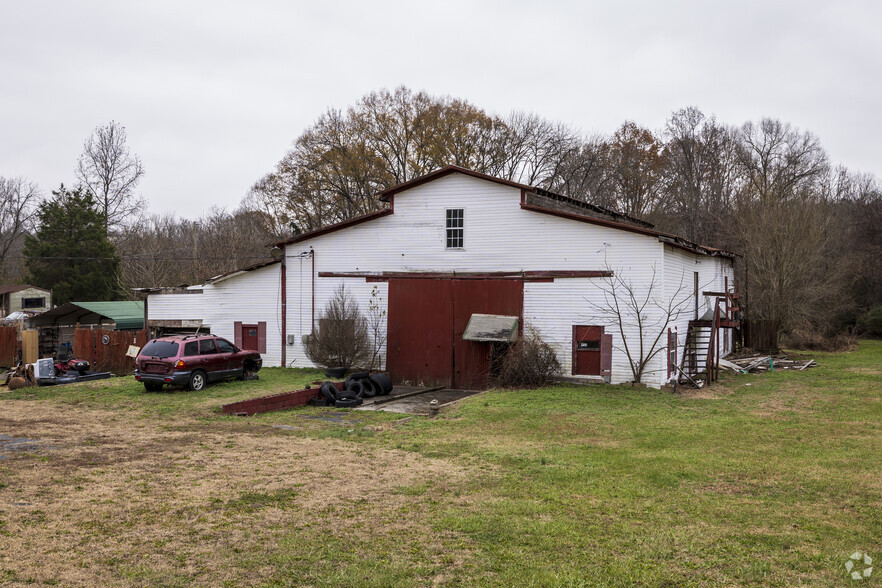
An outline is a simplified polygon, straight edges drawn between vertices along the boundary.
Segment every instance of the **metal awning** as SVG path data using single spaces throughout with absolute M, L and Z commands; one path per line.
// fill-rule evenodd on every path
M 462 337 L 465 341 L 492 342 L 511 342 L 515 340 L 517 336 L 519 320 L 517 316 L 492 315 L 488 314 L 472 314 Z
M 137 301 L 114 301 L 112 302 L 73 302 L 65 304 L 31 318 L 29 322 L 34 327 L 54 325 L 65 326 L 73 326 L 77 324 L 94 325 L 99 325 L 106 322 L 114 322 L 116 330 L 144 329 L 144 309 L 143 302 Z

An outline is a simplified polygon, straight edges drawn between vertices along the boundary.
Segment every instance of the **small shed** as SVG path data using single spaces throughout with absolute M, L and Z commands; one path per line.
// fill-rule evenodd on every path
M 39 357 L 62 356 L 72 353 L 77 328 L 123 331 L 138 331 L 144 329 L 144 304 L 140 301 L 98 301 L 94 302 L 73 302 L 62 305 L 29 319 L 30 327 L 39 331 Z
M 52 294 L 50 290 L 26 284 L 17 284 L 15 285 L 0 285 L 0 316 L 5 317 L 14 312 L 26 312 L 39 313 L 52 308 Z

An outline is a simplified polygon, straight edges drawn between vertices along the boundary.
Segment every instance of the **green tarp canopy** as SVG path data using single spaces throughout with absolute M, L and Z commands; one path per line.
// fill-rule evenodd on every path
M 35 327 L 52 325 L 73 326 L 78 323 L 84 325 L 98 325 L 114 321 L 117 330 L 139 330 L 144 328 L 144 306 L 142 301 L 112 301 L 110 302 L 71 302 L 35 316 L 30 319 L 30 324 Z

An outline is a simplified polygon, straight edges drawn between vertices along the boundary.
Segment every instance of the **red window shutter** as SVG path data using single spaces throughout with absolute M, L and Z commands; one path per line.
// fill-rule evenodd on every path
M 266 354 L 266 322 L 262 321 L 258 323 L 258 352 L 262 354 Z
M 234 324 L 234 344 L 241 349 L 242 347 L 242 322 L 237 320 Z
M 612 334 L 601 334 L 601 347 L 600 352 L 601 356 L 600 360 L 601 366 L 600 375 L 606 377 L 611 377 L 612 362 L 613 340 Z

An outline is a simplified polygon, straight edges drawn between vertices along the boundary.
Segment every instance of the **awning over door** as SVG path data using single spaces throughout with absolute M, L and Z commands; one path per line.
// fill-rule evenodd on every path
M 472 314 L 462 336 L 463 340 L 481 342 L 513 342 L 517 336 L 519 320 L 517 316 L 494 315 L 488 314 Z

